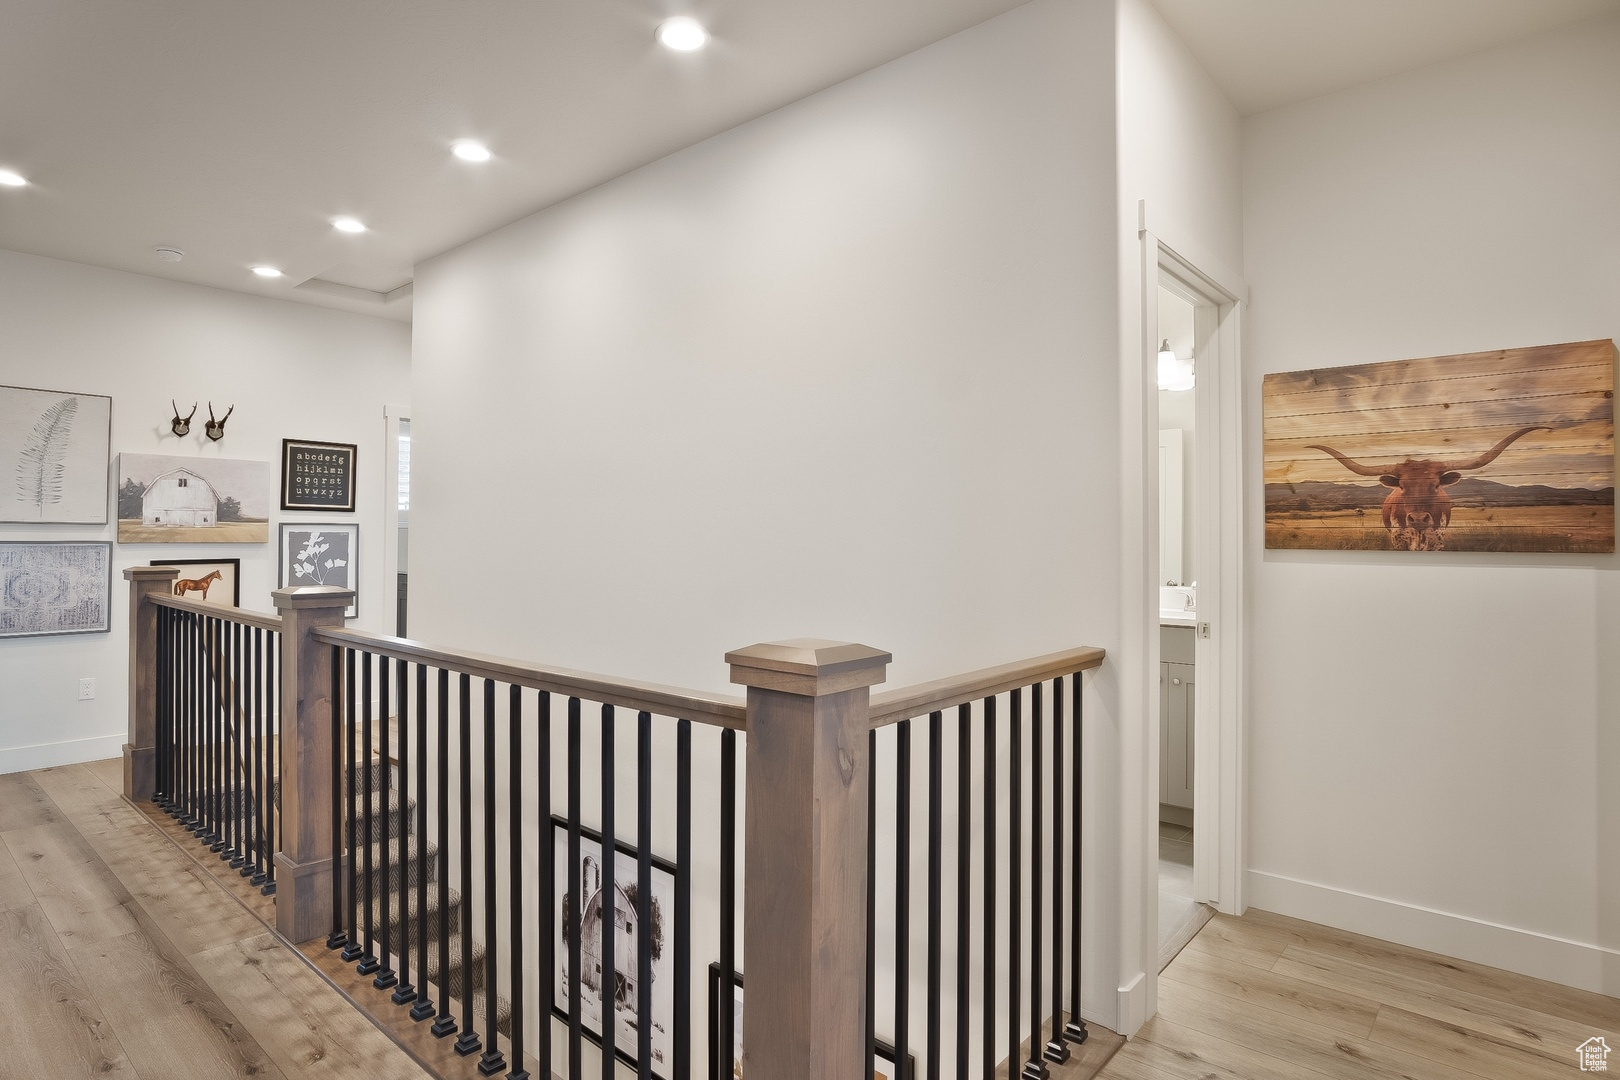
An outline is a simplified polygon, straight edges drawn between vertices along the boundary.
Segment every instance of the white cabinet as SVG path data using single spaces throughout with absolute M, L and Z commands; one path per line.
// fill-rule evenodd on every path
M 1193 661 L 1196 647 L 1193 628 L 1163 627 L 1161 633 L 1160 801 L 1164 804 L 1190 810 L 1193 805 L 1195 667 Z

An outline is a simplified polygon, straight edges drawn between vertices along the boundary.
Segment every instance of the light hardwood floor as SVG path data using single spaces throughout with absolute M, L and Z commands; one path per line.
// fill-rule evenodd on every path
M 1581 1076 L 1575 1048 L 1594 1035 L 1620 1047 L 1620 1000 L 1279 916 L 1252 911 L 1240 919 L 1216 915 L 1161 974 L 1158 1015 L 1103 1068 L 1101 1080 L 1487 1080 L 1552 1080 Z
M 0 983 L 7 991 L 0 1012 L 0 1080 L 52 1080 L 93 1076 L 128 1080 L 216 1080 L 228 1077 L 418 1080 L 429 1076 L 301 960 L 277 942 L 261 923 L 119 795 L 122 767 L 115 761 L 0 776 Z

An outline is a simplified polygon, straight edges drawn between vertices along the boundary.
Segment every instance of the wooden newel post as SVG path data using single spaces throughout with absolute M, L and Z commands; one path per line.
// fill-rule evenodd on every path
M 135 802 L 149 801 L 153 797 L 156 780 L 156 750 L 158 679 L 157 663 L 158 609 L 147 600 L 152 595 L 169 595 L 179 575 L 178 568 L 162 566 L 125 568 L 122 575 L 130 583 L 129 644 L 128 742 L 123 746 L 125 797 Z
M 890 654 L 864 645 L 815 640 L 798 640 L 752 646 L 727 655 L 732 682 L 747 686 L 745 962 L 748 1004 L 744 1014 L 744 1075 L 775 1080 L 844 1080 L 859 1075 L 865 1060 L 866 882 L 869 686 L 883 681 Z
M 326 935 L 332 916 L 332 739 L 334 720 L 332 696 L 332 646 L 317 642 L 310 634 L 318 627 L 343 625 L 344 612 L 356 595 L 350 590 L 325 585 L 276 590 L 272 595 L 282 619 L 280 811 L 282 847 L 275 855 L 277 882 L 276 906 L 277 930 L 296 944 Z

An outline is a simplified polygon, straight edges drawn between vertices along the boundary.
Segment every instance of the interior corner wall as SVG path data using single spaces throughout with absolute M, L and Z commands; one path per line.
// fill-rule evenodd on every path
M 1117 649 L 1117 332 L 1112 0 L 1039 0 L 661 160 L 421 265 L 416 276 L 413 381 L 412 634 L 428 641 L 570 667 L 730 693 L 724 652 L 754 642 L 809 636 L 861 641 L 893 651 L 890 687 L 1085 643 Z M 1092 680 L 1087 723 L 1113 724 L 1116 683 L 1107 667 Z M 1101 763 L 1088 798 L 1109 805 L 1111 771 Z M 1112 976 L 1091 1014 L 1112 1023 Z M 1096 845 L 1092 880 L 1111 881 L 1109 863 Z M 1102 914 L 1088 910 L 1088 942 L 1103 941 Z
M 1264 551 L 1260 439 L 1252 438 L 1247 466 L 1251 608 L 1250 902 L 1254 905 L 1614 995 L 1620 993 L 1620 566 L 1616 557 L 1440 553 Z M 1249 423 L 1259 433 L 1260 376 L 1273 372 L 1620 336 L 1620 18 L 1613 18 L 1250 118 L 1245 125 L 1246 276 L 1251 287 Z
M 1120 425 L 1122 632 L 1125 646 L 1120 659 L 1121 716 L 1142 718 L 1121 730 L 1117 770 L 1126 786 L 1119 829 L 1126 856 L 1120 876 L 1120 906 L 1137 949 L 1120 970 L 1121 1014 L 1130 1016 L 1129 1032 L 1154 1013 L 1157 937 L 1153 920 L 1139 916 L 1157 907 L 1158 617 L 1157 395 L 1154 364 L 1146 358 L 1157 353 L 1157 326 L 1145 326 L 1144 257 L 1139 232 L 1139 205 L 1146 201 L 1155 220 L 1172 221 L 1181 233 L 1228 267 L 1242 262 L 1241 127 L 1237 112 L 1207 73 L 1146 0 L 1119 0 L 1117 77 L 1120 196 L 1116 212 L 1120 346 L 1117 357 Z M 1145 275 L 1156 301 L 1156 268 Z
M 0 774 L 117 756 L 127 734 L 128 592 L 122 569 L 164 558 L 240 558 L 242 607 L 269 612 L 276 573 L 278 520 L 358 521 L 362 546 L 359 629 L 393 632 L 396 593 L 383 575 L 384 404 L 407 399 L 410 327 L 395 322 L 0 250 L 0 383 L 112 396 L 108 525 L 0 525 L 0 540 L 116 540 L 113 469 L 121 452 L 252 459 L 269 462 L 272 485 L 278 481 L 282 437 L 358 444 L 357 514 L 280 513 L 272 490 L 269 544 L 114 544 L 111 633 L 0 640 Z M 204 437 L 201 418 L 183 440 L 170 433 L 171 399 L 224 408 L 236 404 L 223 440 L 214 445 Z M 94 700 L 78 701 L 78 682 L 86 676 L 97 680 Z

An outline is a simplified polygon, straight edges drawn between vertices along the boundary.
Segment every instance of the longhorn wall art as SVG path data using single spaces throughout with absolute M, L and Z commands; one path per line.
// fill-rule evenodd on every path
M 0 523 L 106 524 L 107 518 L 107 483 L 110 449 L 111 397 L 6 386 L 0 386 L 0 497 Z
M 1595 553 L 1615 551 L 1614 341 L 1591 341 L 1266 375 L 1262 383 L 1266 548 Z

